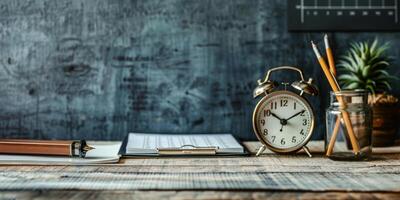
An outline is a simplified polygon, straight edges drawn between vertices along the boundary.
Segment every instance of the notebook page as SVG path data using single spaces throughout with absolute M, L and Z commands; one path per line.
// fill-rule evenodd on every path
M 127 153 L 136 154 L 154 154 L 158 152 L 157 149 L 160 148 L 179 148 L 185 145 L 192 145 L 198 147 L 218 147 L 217 152 L 224 153 L 242 153 L 244 149 L 234 138 L 231 134 L 158 134 L 130 133 L 128 137 L 127 149 Z

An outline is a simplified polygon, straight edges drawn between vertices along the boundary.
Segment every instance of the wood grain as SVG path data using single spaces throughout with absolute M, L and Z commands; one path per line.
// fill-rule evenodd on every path
M 0 166 L 0 188 L 10 190 L 0 193 L 0 199 L 122 199 L 263 199 L 267 198 L 274 199 L 388 199 L 399 198 L 400 183 L 391 181 L 400 179 L 400 147 L 374 148 L 374 158 L 368 161 L 360 162 L 336 162 L 323 157 L 323 142 L 310 142 L 309 147 L 314 156 L 310 158 L 301 151 L 296 155 L 277 155 L 267 151 L 259 157 L 236 157 L 154 158 L 143 157 L 129 158 L 123 158 L 119 164 L 109 164 L 85 166 L 52 166 L 48 165 L 24 166 Z M 325 187 L 317 186 L 300 188 L 290 184 L 304 185 L 297 180 L 305 178 L 312 181 L 308 184 L 318 184 L 314 180 L 322 180 L 321 184 L 327 186 L 327 190 L 317 191 Z M 267 187 L 260 187 L 255 174 L 264 175 L 264 181 L 275 180 Z M 245 144 L 251 152 L 255 152 L 260 143 L 256 142 L 246 142 Z M 184 187 L 196 182 L 204 185 L 194 190 Z M 341 185 L 346 188 L 334 189 L 331 184 L 336 180 Z M 216 178 L 221 181 L 218 189 L 215 184 L 215 179 L 220 173 L 225 175 Z M 239 180 L 246 180 L 246 184 L 237 185 Z M 349 192 L 353 189 L 364 192 Z M 369 188 L 364 182 L 372 183 Z M 24 188 L 24 192 L 15 188 Z M 358 189 L 353 185 L 358 182 Z M 10 187 L 14 182 L 14 190 Z M 162 191 L 153 189 L 164 188 Z M 178 185 L 179 180 L 185 180 Z M 353 177 L 350 181 L 349 177 Z
M 205 190 L 210 191 L 217 190 L 228 191 L 232 190 L 239 191 L 289 191 L 296 192 L 300 191 L 329 192 L 345 191 L 382 192 L 400 192 L 400 174 L 399 170 L 400 164 L 400 147 L 394 147 L 390 149 L 375 149 L 374 157 L 370 161 L 356 162 L 338 162 L 330 160 L 324 157 L 321 151 L 323 146 L 321 142 L 310 142 L 309 147 L 314 156 L 310 158 L 302 152 L 296 155 L 277 155 L 267 151 L 259 157 L 151 157 L 123 158 L 119 164 L 82 166 L 45 165 L 29 166 L 0 166 L 0 189 L 13 190 L 21 189 L 26 190 L 57 190 L 61 189 L 76 190 L 127 190 L 131 191 L 144 190 L 161 190 L 178 191 Z M 260 143 L 246 141 L 245 145 L 253 152 Z
M 289 200 L 293 199 L 298 200 L 329 199 L 396 199 L 400 198 L 400 193 L 379 193 L 333 192 L 291 192 L 261 191 L 248 192 L 242 191 L 81 191 L 77 190 L 67 191 L 55 190 L 57 191 L 33 191 L 15 192 L 17 191 L 0 192 L 0 199 L 30 199 L 35 200 L 58 199 L 69 199 L 74 200 L 78 199 L 93 200 L 112 200 L 119 199 L 117 200 L 133 199 L 142 200 L 155 199 L 178 200 L 183 199 L 187 200 L 191 199 L 208 200 L 212 199 L 215 200 L 225 200 L 229 199 L 242 200 L 257 200 L 270 199 L 275 200 L 282 199 Z

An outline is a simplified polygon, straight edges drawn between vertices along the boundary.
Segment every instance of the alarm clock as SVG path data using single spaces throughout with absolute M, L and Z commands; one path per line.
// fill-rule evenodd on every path
M 312 83 L 312 79 L 305 81 L 302 71 L 296 67 L 286 66 L 274 67 L 268 71 L 264 80 L 258 80 L 258 85 L 252 94 L 254 98 L 263 96 L 256 105 L 253 114 L 252 121 L 254 133 L 262 144 L 257 153 L 256 156 L 260 155 L 267 147 L 274 152 L 283 154 L 294 153 L 302 149 L 311 157 L 311 154 L 306 145 L 312 136 L 315 121 L 313 110 L 306 98 L 303 96 L 306 94 L 314 96 L 318 94 L 318 90 Z M 285 70 L 299 72 L 300 80 L 291 83 L 290 88 L 295 91 L 288 90 L 289 82 L 283 82 L 279 83 L 275 81 L 269 80 L 270 74 L 279 70 Z M 280 85 L 284 86 L 282 90 L 277 90 Z

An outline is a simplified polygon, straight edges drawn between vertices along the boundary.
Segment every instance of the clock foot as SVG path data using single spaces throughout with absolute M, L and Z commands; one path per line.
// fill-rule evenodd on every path
M 302 147 L 304 151 L 305 151 L 310 158 L 313 156 L 311 154 L 308 147 L 306 146 L 304 146 Z
M 256 156 L 258 156 L 265 151 L 266 147 L 265 145 L 262 145 L 259 149 L 256 154 Z

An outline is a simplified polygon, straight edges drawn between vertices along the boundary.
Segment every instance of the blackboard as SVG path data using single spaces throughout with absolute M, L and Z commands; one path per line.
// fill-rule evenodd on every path
M 292 31 L 381 31 L 400 30 L 399 15 L 399 0 L 288 0 L 287 8 L 288 16 L 288 29 Z
M 329 103 L 328 94 L 330 89 L 310 46 L 310 39 L 321 43 L 322 33 L 288 32 L 286 25 L 287 1 L 277 0 L 150 0 L 121 0 L 117 1 L 79 0 L 39 0 L 35 1 L 17 0 L 0 0 L 0 138 L 122 140 L 128 132 L 211 133 L 231 132 L 239 139 L 256 140 L 251 123 L 252 112 L 257 101 L 251 97 L 253 90 L 257 85 L 257 80 L 263 77 L 269 68 L 282 65 L 296 66 L 302 69 L 306 78 L 313 77 L 322 95 L 308 98 L 317 115 L 314 139 L 322 139 L 325 131 L 324 112 Z M 375 33 L 334 33 L 330 34 L 336 55 L 342 54 L 350 42 L 370 40 L 376 37 Z M 378 34 L 381 40 L 392 42 L 394 50 L 390 54 L 395 58 L 400 58 L 400 34 L 386 32 Z M 292 81 L 299 77 L 295 74 L 281 72 L 274 75 L 273 79 L 277 81 Z M 391 74 L 400 77 L 400 69 L 398 63 L 393 63 Z M 393 85 L 393 94 L 400 95 L 400 86 Z

